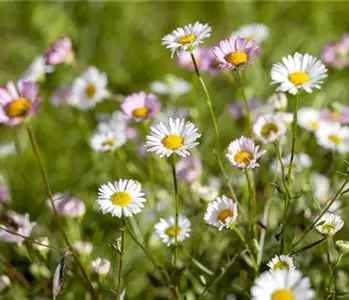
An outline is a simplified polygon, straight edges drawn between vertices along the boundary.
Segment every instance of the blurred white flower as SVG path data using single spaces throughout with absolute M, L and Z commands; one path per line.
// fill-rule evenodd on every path
M 300 154 L 295 154 L 291 168 L 292 169 L 292 173 L 298 173 L 302 171 L 303 169 L 311 167 L 312 161 L 308 154 L 304 153 L 298 153 Z M 287 155 L 287 156 L 282 158 L 283 163 L 285 172 L 287 173 L 290 167 L 290 158 L 291 154 Z M 272 164 L 271 168 L 275 171 L 279 173 L 281 173 L 281 166 L 278 160 L 276 159 Z
M 11 285 L 11 281 L 9 277 L 7 275 L 3 274 L 1 275 L 0 276 L 0 291 L 2 291 L 6 288 Z
M 274 110 L 283 111 L 287 109 L 288 102 L 286 93 L 275 93 L 268 98 L 268 104 L 273 106 L 276 109 Z
M 75 241 L 74 243 L 74 247 L 79 253 L 84 254 L 88 254 L 92 253 L 93 248 L 93 244 L 90 242 L 79 241 Z
M 204 200 L 209 202 L 210 201 L 214 200 L 218 195 L 219 194 L 219 190 L 217 187 L 210 185 L 203 185 L 198 182 L 194 182 L 191 184 L 191 188 L 192 192 L 198 194 L 199 197 Z
M 303 107 L 298 110 L 298 125 L 309 131 L 314 132 L 318 130 L 320 130 L 320 124 L 324 124 L 321 121 L 321 115 L 319 110 L 309 107 Z
M 327 149 L 335 151 L 342 153 L 349 153 L 349 127 L 347 126 L 342 127 L 340 123 L 328 122 L 324 122 L 316 132 L 316 135 L 318 144 Z
M 16 147 L 14 142 L 11 142 L 7 143 L 0 143 L 0 157 L 2 156 L 6 156 L 17 153 L 16 152 Z
M 234 40 L 236 37 L 240 37 L 245 38 L 249 40 L 254 40 L 258 43 L 261 43 L 265 41 L 269 36 L 270 31 L 268 27 L 265 24 L 261 23 L 251 23 L 253 24 L 248 24 L 243 26 L 239 28 L 235 31 L 232 34 L 230 38 Z
M 310 183 L 313 190 L 313 193 L 315 197 L 318 201 L 322 203 L 327 201 L 329 198 L 330 185 L 331 185 L 330 179 L 326 176 L 319 173 L 312 173 L 310 176 Z
M 192 85 L 188 82 L 181 78 L 175 76 L 175 75 L 170 74 L 166 76 L 164 81 L 156 81 L 152 82 L 150 88 L 154 93 L 173 96 L 178 97 L 187 93 L 192 89 Z
M 176 171 L 178 179 L 179 179 L 183 180 L 187 182 L 192 182 L 198 178 L 201 174 L 202 170 L 202 166 L 201 161 L 199 157 L 192 155 L 194 156 L 189 156 L 181 159 L 176 165 Z
M 291 256 L 285 255 L 275 255 L 275 257 L 270 260 L 267 264 L 267 265 L 270 269 L 270 271 L 280 270 L 281 269 L 290 270 L 294 270 L 295 268 L 294 264 L 293 259 Z
M 44 76 L 45 74 L 50 73 L 54 71 L 54 67 L 51 65 L 47 65 L 46 62 L 46 58 L 43 56 L 38 56 L 37 55 L 31 64 L 21 77 L 22 79 L 37 82 L 41 80 Z
M 92 267 L 93 271 L 100 275 L 105 275 L 109 272 L 111 264 L 109 260 L 101 258 L 98 258 L 92 261 Z
M 53 195 L 53 200 L 55 204 L 58 214 L 63 215 L 61 216 L 76 217 L 80 217 L 84 215 L 86 211 L 86 209 L 85 202 L 81 199 L 75 196 L 69 194 L 57 193 Z M 49 198 L 46 201 L 47 206 L 52 210 L 52 206 Z
M 98 152 L 102 152 L 113 151 L 118 148 L 125 144 L 127 140 L 126 131 L 106 130 L 102 130 L 104 131 L 96 131 L 92 136 L 90 141 L 90 145 L 93 150 Z M 100 124 L 100 127 L 104 125 Z
M 44 255 L 48 254 L 49 248 L 38 244 L 33 243 L 33 248 L 37 249 L 38 251 Z M 42 237 L 40 238 L 34 239 L 38 242 L 45 245 L 49 246 L 49 242 L 48 237 Z

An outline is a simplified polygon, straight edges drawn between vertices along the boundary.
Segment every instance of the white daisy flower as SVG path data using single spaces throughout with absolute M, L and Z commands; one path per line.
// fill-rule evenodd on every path
M 254 141 L 251 139 L 243 136 L 235 140 L 229 144 L 227 157 L 233 165 L 239 168 L 254 168 L 260 165 L 256 162 L 260 157 L 266 153 L 266 150 L 258 151 L 260 146 L 255 145 Z
M 109 182 L 103 185 L 99 188 L 97 201 L 103 214 L 109 213 L 113 216 L 120 217 L 130 217 L 140 212 L 144 205 L 143 203 L 146 202 L 145 195 L 141 190 L 141 185 L 138 181 L 132 180 L 125 180 L 121 179 L 113 183 Z
M 346 153 L 349 152 L 349 126 L 342 127 L 340 123 L 328 122 L 323 122 L 320 129 L 316 131 L 316 135 L 318 144 L 325 148 L 342 153 Z
M 309 131 L 314 132 L 318 130 L 321 123 L 321 112 L 316 109 L 309 107 L 303 107 L 298 110 L 298 125 Z
M 93 271 L 100 275 L 105 275 L 109 272 L 111 264 L 109 260 L 100 258 L 98 258 L 92 261 L 92 267 Z
M 320 218 L 319 223 L 323 223 L 320 225 L 316 226 L 316 229 L 321 233 L 325 235 L 329 235 L 332 236 L 336 233 L 343 227 L 344 223 L 340 216 L 332 213 L 326 213 Z
M 267 265 L 270 269 L 270 271 L 274 271 L 283 269 L 288 270 L 294 270 L 295 268 L 293 261 L 293 258 L 287 255 L 279 255 L 281 256 L 275 255 L 275 257 L 270 260 L 267 264 Z
M 173 58 L 174 54 L 180 50 L 188 51 L 192 51 L 195 47 L 202 43 L 204 39 L 210 37 L 212 28 L 207 24 L 202 24 L 197 21 L 194 25 L 190 24 L 181 29 L 180 27 L 174 30 L 169 34 L 162 38 L 162 43 L 167 48 L 171 50 L 171 58 Z
M 258 117 L 253 126 L 253 130 L 258 140 L 259 140 L 263 143 L 269 143 L 273 142 L 281 136 L 285 135 L 287 129 L 286 124 L 283 119 L 279 114 L 274 115 L 270 114 L 266 115 L 263 115 Z
M 199 144 L 196 140 L 202 135 L 197 133 L 198 129 L 192 122 L 187 122 L 183 119 L 175 119 L 169 118 L 169 123 L 167 124 L 162 123 L 162 122 L 155 127 L 151 127 L 151 133 L 146 136 L 146 146 L 148 152 L 155 152 L 161 156 L 159 157 L 169 156 L 174 153 L 179 155 L 183 157 L 190 155 L 189 149 L 191 149 Z
M 293 173 L 298 173 L 305 169 L 310 167 L 312 163 L 312 161 L 310 157 L 305 153 L 300 153 L 298 154 L 294 154 L 294 157 L 293 162 L 291 168 Z M 287 173 L 290 167 L 290 160 L 291 154 L 287 155 L 287 156 L 282 158 L 283 163 L 284 167 L 285 173 Z M 271 168 L 279 173 L 281 173 L 281 168 L 280 164 L 278 160 L 275 160 L 272 164 Z
M 233 32 L 230 38 L 234 39 L 239 36 L 240 37 L 246 38 L 249 40 L 254 40 L 258 43 L 261 43 L 265 41 L 269 36 L 270 31 L 268 27 L 264 24 L 260 23 L 252 23 L 254 24 L 250 24 L 240 27 L 237 31 Z
M 251 289 L 252 300 L 310 300 L 314 299 L 315 295 L 314 291 L 311 288 L 309 279 L 302 277 L 301 271 L 295 270 L 276 270 L 273 272 L 267 271 L 261 274 L 256 280 L 254 285 Z
M 162 242 L 168 246 L 175 244 L 175 238 L 177 235 L 177 241 L 180 242 L 189 237 L 191 229 L 191 223 L 189 219 L 184 215 L 180 214 L 178 220 L 178 227 L 176 230 L 175 221 L 175 217 L 173 216 L 166 220 L 161 218 L 159 222 L 155 226 L 155 232 L 158 237 L 162 240 Z
M 125 144 L 127 139 L 126 134 L 126 132 L 121 132 L 123 131 L 118 132 L 113 130 L 108 130 L 110 131 L 99 131 L 95 132 L 91 138 L 90 144 L 92 149 L 98 152 L 113 151 L 118 148 Z
M 176 97 L 186 94 L 192 89 L 192 85 L 188 82 L 181 78 L 175 76 L 175 75 L 170 74 L 166 76 L 164 81 L 155 81 L 151 83 L 150 89 L 154 92 L 158 94 L 169 95 Z
M 196 194 L 202 199 L 208 202 L 211 201 L 212 201 L 219 195 L 219 191 L 217 188 L 217 187 L 210 185 L 203 185 L 200 183 L 196 181 L 197 182 L 193 182 L 190 187 L 192 192 Z
M 300 89 L 304 89 L 308 93 L 312 93 L 313 88 L 321 89 L 322 80 L 327 77 L 327 70 L 322 62 L 312 55 L 296 53 L 293 56 L 289 55 L 282 58 L 282 63 L 279 62 L 273 65 L 271 72 L 272 84 L 280 84 L 276 91 L 288 92 L 295 95 Z
M 100 102 L 109 95 L 107 88 L 107 76 L 105 73 L 101 73 L 97 68 L 93 67 L 89 67 L 80 77 L 75 80 L 72 86 L 71 99 L 71 104 L 79 109 L 83 110 L 87 110 L 95 107 L 96 103 Z
M 284 93 L 275 93 L 269 97 L 268 100 L 268 104 L 274 107 L 276 110 L 281 111 L 288 109 L 287 108 L 288 102 L 287 95 Z
M 217 197 L 217 199 L 208 204 L 208 207 L 205 214 L 204 219 L 206 223 L 219 229 L 219 231 L 225 228 L 229 228 L 232 223 L 234 222 L 238 215 L 237 204 L 231 199 L 223 195 L 222 197 Z
M 43 78 L 45 74 L 54 72 L 54 67 L 51 65 L 46 65 L 46 58 L 43 56 L 37 56 L 28 68 L 24 73 L 21 78 L 25 80 L 29 80 L 35 82 L 36 82 Z

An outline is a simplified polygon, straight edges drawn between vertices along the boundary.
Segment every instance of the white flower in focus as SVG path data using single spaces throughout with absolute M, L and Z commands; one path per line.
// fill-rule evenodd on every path
M 155 232 L 157 236 L 161 239 L 163 243 L 169 246 L 175 243 L 175 238 L 177 235 L 177 241 L 180 242 L 189 237 L 191 229 L 191 223 L 189 219 L 185 216 L 180 214 L 178 221 L 178 226 L 176 229 L 175 222 L 175 217 L 173 216 L 166 220 L 162 218 L 155 226 Z
M 287 130 L 286 125 L 283 119 L 280 115 L 276 114 L 277 115 L 263 115 L 259 117 L 258 117 L 253 126 L 253 130 L 256 137 L 263 143 L 269 143 L 273 142 L 279 138 L 280 137 L 285 135 Z
M 336 233 L 343 227 L 344 223 L 340 216 L 337 215 L 332 213 L 326 213 L 319 219 L 318 223 L 321 225 L 317 225 L 316 228 L 319 232 L 325 235 L 329 235 L 332 236 Z
M 288 270 L 294 270 L 295 268 L 294 264 L 293 259 L 291 256 L 285 255 L 279 255 L 281 256 L 275 255 L 275 257 L 270 260 L 267 264 L 267 265 L 270 269 L 270 271 L 281 270 L 283 269 Z
M 188 82 L 181 78 L 175 76 L 175 75 L 170 74 L 166 76 L 164 81 L 155 81 L 151 83 L 150 89 L 155 93 L 164 95 L 168 95 L 176 97 L 186 94 L 191 91 L 192 87 L 191 83 Z
M 316 109 L 308 107 L 303 107 L 298 110 L 298 125 L 309 131 L 314 132 L 320 129 L 320 124 L 324 124 L 321 121 L 321 116 L 320 112 Z
M 265 41 L 269 36 L 270 31 L 268 27 L 265 24 L 261 23 L 254 23 L 252 24 L 244 25 L 234 32 L 232 34 L 230 38 L 234 40 L 237 36 L 241 37 L 246 38 L 249 40 L 254 40 L 258 43 L 261 43 Z
M 340 153 L 349 153 L 349 127 L 347 126 L 342 127 L 339 123 L 329 122 L 325 122 L 320 125 L 320 129 L 316 131 L 316 135 L 318 144 L 327 149 L 339 152 Z
M 48 73 L 52 73 L 54 71 L 54 67 L 51 65 L 46 65 L 46 58 L 43 56 L 37 56 L 28 68 L 21 77 L 21 78 L 25 80 L 29 80 L 35 82 L 37 82 L 44 77 L 44 75 Z
M 93 271 L 99 275 L 105 275 L 109 272 L 111 264 L 109 260 L 101 258 L 98 258 L 92 261 L 92 267 Z

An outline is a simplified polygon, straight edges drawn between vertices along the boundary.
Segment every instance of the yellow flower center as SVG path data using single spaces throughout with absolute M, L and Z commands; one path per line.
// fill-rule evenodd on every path
M 278 261 L 280 262 L 275 263 L 273 268 L 274 270 L 285 269 L 290 269 L 290 267 L 288 263 L 284 261 Z
M 131 201 L 132 199 L 129 193 L 125 192 L 116 192 L 112 195 L 111 200 L 114 205 L 115 205 L 123 207 L 127 206 Z
M 292 300 L 294 299 L 292 291 L 288 289 L 280 289 L 273 293 L 272 296 L 271 300 Z
M 103 142 L 102 145 L 103 146 L 112 146 L 117 142 L 114 140 L 107 140 Z
M 332 119 L 336 121 L 340 121 L 341 117 L 341 112 L 332 112 L 331 115 Z
M 299 85 L 308 82 L 310 79 L 307 73 L 303 72 L 294 72 L 290 74 L 289 77 L 290 82 L 291 82 L 295 85 Z
M 252 153 L 248 151 L 241 151 L 237 153 L 236 153 L 234 157 L 234 160 L 239 163 L 243 163 L 244 165 L 249 166 L 250 164 L 250 162 L 254 157 L 253 153 Z
M 237 66 L 241 64 L 245 63 L 248 61 L 248 57 L 246 53 L 238 51 L 234 52 L 232 52 L 228 54 L 225 56 L 225 60 L 229 63 L 235 66 Z
M 316 121 L 310 121 L 310 123 L 309 123 L 311 128 L 316 129 L 319 127 L 319 123 Z
M 96 92 L 96 90 L 97 90 L 95 85 L 94 84 L 90 84 L 86 87 L 85 91 L 85 95 L 89 98 L 93 98 L 95 96 Z
M 334 135 L 329 135 L 328 138 L 330 141 L 338 145 L 339 144 L 341 144 L 343 140 L 342 139 L 342 138 L 338 136 L 333 134 Z
M 182 37 L 179 39 L 179 43 L 183 45 L 186 44 L 187 44 L 195 40 L 196 38 L 197 37 L 193 34 L 190 34 L 186 35 Z
M 184 142 L 182 137 L 178 135 L 168 135 L 163 139 L 162 143 L 166 149 L 175 150 L 181 147 L 182 147 Z
M 132 111 L 132 115 L 135 117 L 140 118 L 146 118 L 150 112 L 150 109 L 146 107 L 142 107 L 138 108 Z
M 233 211 L 230 209 L 225 209 L 221 211 L 217 216 L 217 220 L 222 221 L 220 222 L 226 223 L 226 219 L 233 216 Z
M 173 237 L 178 236 L 181 232 L 182 229 L 178 226 L 177 229 L 175 225 L 172 225 L 174 226 L 170 226 L 166 231 L 166 234 L 171 237 Z
M 28 99 L 20 97 L 9 103 L 6 108 L 6 113 L 8 117 L 12 118 L 19 117 L 23 117 L 27 114 L 30 109 L 32 105 L 32 104 Z
M 335 229 L 335 225 L 333 224 L 325 224 L 321 225 L 322 229 L 327 231 L 331 231 Z
M 274 123 L 268 123 L 264 125 L 261 130 L 261 134 L 264 138 L 268 138 L 272 133 L 277 133 L 278 131 L 278 126 Z

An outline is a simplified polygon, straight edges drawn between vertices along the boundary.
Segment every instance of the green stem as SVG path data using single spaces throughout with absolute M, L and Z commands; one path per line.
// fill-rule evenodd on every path
M 333 269 L 332 275 L 329 286 L 329 299 L 332 295 L 332 299 L 336 299 L 336 289 L 337 291 L 336 284 L 336 278 L 338 270 L 339 265 L 341 260 L 343 256 L 343 254 L 339 254 L 337 258 L 336 264 L 335 265 Z
M 248 187 L 249 195 L 248 208 L 249 212 L 250 232 L 252 238 L 252 235 L 254 239 L 257 239 L 256 217 L 256 206 L 257 206 L 256 202 L 256 198 L 255 191 L 248 173 L 248 169 L 244 169 L 244 171 Z
M 123 265 L 124 247 L 124 243 L 125 237 L 124 235 L 125 231 L 124 226 L 125 228 L 125 220 L 123 216 L 122 218 L 121 233 L 121 244 L 119 260 L 119 268 L 118 275 L 117 294 L 117 300 L 120 300 L 121 292 L 121 285 L 123 273 Z
M 40 155 L 40 151 L 33 131 L 26 121 L 25 124 L 30 141 L 37 161 L 42 177 L 46 191 L 48 195 L 49 200 L 52 206 L 53 212 L 59 229 L 69 249 L 73 253 L 72 255 L 77 263 L 89 288 L 93 300 L 98 300 L 98 297 L 94 288 L 93 287 L 91 282 L 76 252 L 72 246 L 65 231 L 55 205 L 53 198 L 53 194 L 51 190 L 48 182 L 48 178 Z
M 205 83 L 200 74 L 200 72 L 198 68 L 196 60 L 192 52 L 190 52 L 191 57 L 194 65 L 196 74 L 198 78 L 206 96 L 207 104 L 208 107 L 210 112 L 211 117 L 214 127 L 216 139 L 216 152 L 215 154 L 218 165 L 222 173 L 228 187 L 231 196 L 234 201 L 237 202 L 237 198 L 233 188 L 224 167 L 220 157 L 220 136 L 216 117 L 213 109 L 212 104 L 211 98 Z
M 175 231 L 174 229 L 175 234 L 175 238 L 174 257 L 174 261 L 173 263 L 175 268 L 177 268 L 178 252 L 178 234 L 177 236 L 178 230 L 179 208 L 178 186 L 177 180 L 176 169 L 176 156 L 174 153 L 171 157 L 171 163 L 173 180 L 175 196 Z
M 246 114 L 246 116 L 248 124 L 248 130 L 250 135 L 252 135 L 252 123 L 251 116 L 249 108 L 248 99 L 247 100 L 246 90 L 243 81 L 242 72 L 241 68 L 236 68 L 239 80 L 240 90 L 241 88 L 241 94 L 244 102 Z

